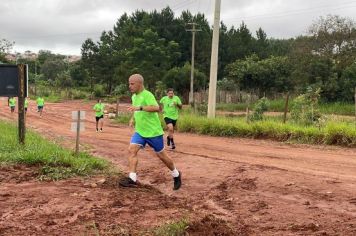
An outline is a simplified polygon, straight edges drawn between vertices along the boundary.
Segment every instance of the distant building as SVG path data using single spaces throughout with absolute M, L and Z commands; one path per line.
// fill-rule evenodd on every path
M 14 62 L 18 59 L 36 60 L 38 58 L 38 54 L 28 50 L 23 53 L 9 53 L 5 55 L 5 57 L 8 61 L 12 61 Z M 64 60 L 69 63 L 73 63 L 79 61 L 81 58 L 81 56 L 73 55 L 66 55 Z

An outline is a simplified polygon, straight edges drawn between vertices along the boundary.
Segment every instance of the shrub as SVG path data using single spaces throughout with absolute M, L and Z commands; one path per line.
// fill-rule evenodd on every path
M 251 120 L 255 121 L 264 119 L 263 118 L 263 113 L 267 111 L 269 106 L 269 103 L 267 98 L 264 97 L 257 101 L 257 102 L 254 107 L 254 111 L 252 115 L 251 116 Z

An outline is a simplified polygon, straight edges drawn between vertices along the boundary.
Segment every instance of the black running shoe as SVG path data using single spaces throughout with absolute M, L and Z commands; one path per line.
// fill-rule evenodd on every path
M 174 185 L 173 190 L 178 190 L 181 186 L 181 173 L 179 170 L 179 176 L 177 177 L 172 178 L 174 179 Z
M 136 187 L 137 185 L 137 183 L 130 178 L 128 177 L 124 177 L 126 178 L 122 178 L 119 182 L 119 186 L 126 187 Z
M 171 140 L 169 136 L 167 136 L 167 146 L 170 146 L 171 142 Z
M 171 148 L 173 151 L 176 147 L 174 143 L 173 143 L 171 147 Z

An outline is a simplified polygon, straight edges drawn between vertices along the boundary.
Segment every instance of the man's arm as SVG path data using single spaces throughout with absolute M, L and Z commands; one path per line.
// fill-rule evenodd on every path
M 134 115 L 132 115 L 131 120 L 130 118 L 129 125 L 130 127 L 134 127 L 135 122 L 134 119 Z
M 182 109 L 182 103 L 179 97 L 177 97 L 177 101 L 176 106 L 180 109 Z
M 160 111 L 160 107 L 159 106 L 152 105 L 148 106 L 137 106 L 139 107 L 132 106 L 127 109 L 132 112 L 137 111 L 155 112 L 159 112 Z

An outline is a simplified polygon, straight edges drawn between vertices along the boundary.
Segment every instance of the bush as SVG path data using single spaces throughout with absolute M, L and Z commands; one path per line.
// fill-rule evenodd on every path
M 70 90 L 71 96 L 71 98 L 76 99 L 85 99 L 90 97 L 90 94 L 84 91 L 75 89 L 71 89 L 73 90 Z
M 105 93 L 104 86 L 100 84 L 96 84 L 94 87 L 93 92 L 94 92 L 94 96 L 97 98 L 103 97 Z
M 295 122 L 307 125 L 315 124 L 315 125 L 319 126 L 321 121 L 325 119 L 320 112 L 318 108 L 318 103 L 320 96 L 320 92 L 321 92 L 320 88 L 313 90 L 312 88 L 308 88 L 306 93 L 299 96 L 293 100 L 291 111 L 291 116 L 294 122 Z
M 263 118 L 263 113 L 267 111 L 269 106 L 269 104 L 268 99 L 264 97 L 257 101 L 257 102 L 254 107 L 254 111 L 252 115 L 251 116 L 251 120 L 253 121 L 262 120 Z

